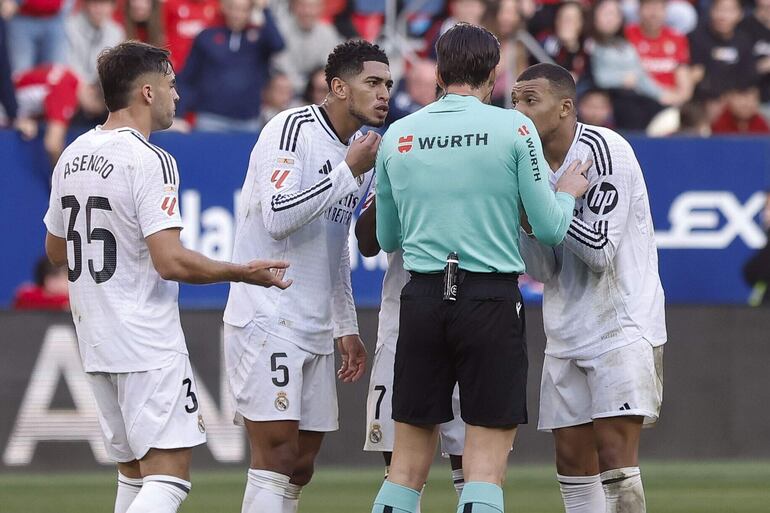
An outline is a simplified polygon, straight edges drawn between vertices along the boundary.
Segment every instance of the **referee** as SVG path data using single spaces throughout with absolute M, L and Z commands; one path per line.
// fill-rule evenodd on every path
M 436 449 L 437 425 L 453 418 L 451 400 L 453 387 L 459 382 L 462 417 L 467 425 L 463 463 L 466 479 L 458 513 L 503 513 L 502 481 L 518 423 L 527 423 L 526 396 L 527 358 L 523 310 L 516 277 L 525 270 L 518 246 L 520 211 L 525 211 L 535 237 L 546 245 L 560 244 L 572 219 L 575 198 L 587 191 L 586 164 L 574 163 L 558 181 L 555 194 L 549 187 L 549 171 L 534 124 L 520 112 L 500 109 L 486 104 L 493 90 L 500 54 L 498 41 L 487 29 L 460 23 L 441 36 L 436 44 L 438 85 L 447 93 L 439 100 L 393 124 L 383 138 L 377 160 L 377 239 L 387 253 L 403 248 L 405 267 L 413 276 L 402 291 L 399 333 L 395 362 L 392 413 L 396 424 L 394 453 L 389 475 L 375 500 L 373 513 L 414 513 Z M 450 253 L 456 253 L 458 264 L 448 262 Z

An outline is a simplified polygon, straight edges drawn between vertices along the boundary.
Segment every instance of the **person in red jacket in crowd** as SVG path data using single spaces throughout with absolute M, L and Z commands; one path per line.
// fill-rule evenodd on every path
M 676 99 L 675 104 L 680 105 L 690 100 L 693 93 L 693 85 L 690 75 L 690 55 L 689 42 L 685 36 L 666 25 L 666 0 L 640 0 L 639 11 L 639 23 L 627 26 L 625 33 L 626 38 L 635 48 L 641 60 L 643 67 L 654 81 L 663 88 L 674 93 Z
M 770 134 L 770 126 L 760 113 L 760 92 L 754 81 L 742 84 L 738 84 L 725 93 L 725 106 L 723 112 L 712 124 L 712 133 L 717 134 Z
M 13 308 L 17 310 L 69 310 L 68 281 L 68 272 L 66 266 L 55 266 L 45 256 L 37 261 L 35 268 L 35 283 L 22 284 L 16 292 L 13 302 Z
M 73 71 L 62 65 L 43 64 L 14 76 L 19 116 L 45 122 L 44 147 L 53 166 L 56 162 L 64 149 L 67 129 L 71 120 L 78 108 L 78 90 L 79 80 Z M 37 126 L 27 134 L 31 139 L 37 135 Z
M 223 22 L 219 6 L 219 0 L 166 0 L 163 4 L 163 23 L 166 33 L 167 48 L 171 51 L 171 62 L 177 74 L 184 68 L 184 64 L 192 46 L 193 41 L 200 32 L 207 28 Z

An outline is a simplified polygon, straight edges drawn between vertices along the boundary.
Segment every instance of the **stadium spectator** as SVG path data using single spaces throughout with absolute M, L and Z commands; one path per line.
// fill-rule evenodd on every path
M 665 24 L 680 34 L 689 34 L 698 25 L 698 11 L 693 4 L 697 4 L 699 0 L 666 0 L 665 5 Z M 621 0 L 623 11 L 627 22 L 635 24 L 639 22 L 639 11 L 641 0 Z M 700 5 L 708 5 L 705 1 Z
M 555 12 L 553 31 L 540 35 L 539 40 L 544 50 L 553 61 L 569 71 L 578 84 L 586 74 L 589 66 L 588 57 L 585 49 L 584 26 L 585 28 L 584 11 L 581 3 L 575 0 L 568 0 L 558 5 Z
M 654 81 L 662 88 L 673 93 L 673 103 L 680 106 L 692 97 L 693 88 L 689 68 L 689 43 L 687 38 L 666 25 L 666 0 L 640 0 L 639 13 L 639 24 L 629 25 L 626 30 L 625 36 L 635 48 L 640 57 L 643 67 Z
M 306 83 L 302 97 L 303 103 L 308 104 L 321 105 L 326 98 L 329 92 L 329 88 L 326 82 L 325 75 L 325 71 L 323 67 L 319 67 L 312 71 Z
M 250 24 L 252 0 L 222 0 L 222 10 L 224 17 L 224 26 L 205 29 L 196 37 L 184 68 L 178 77 L 181 98 L 176 115 L 182 118 L 188 112 L 196 112 L 195 129 L 203 131 L 238 131 L 257 132 L 260 127 L 259 117 L 263 89 L 269 77 L 270 58 L 284 47 L 284 42 L 269 10 L 264 10 L 263 24 L 258 27 Z
M 9 48 L 13 73 L 18 73 L 43 63 L 65 63 L 67 55 L 66 39 L 64 27 L 64 16 L 65 0 L 0 0 L 5 16 L 10 18 L 8 26 L 8 40 L 14 44 Z
M 526 32 L 524 22 L 518 11 L 518 0 L 500 0 L 489 5 L 486 14 L 486 27 L 500 40 L 500 48 L 501 58 L 496 81 L 491 100 L 493 104 L 503 107 L 510 107 L 510 90 L 516 78 L 528 65 L 529 55 L 525 46 L 520 40 L 521 33 Z
M 745 264 L 743 268 L 743 276 L 748 285 L 752 287 L 752 293 L 749 300 L 750 306 L 770 306 L 770 292 L 768 292 L 768 285 L 770 285 L 770 189 L 767 193 L 765 206 L 762 215 L 762 220 L 764 228 L 766 232 L 767 241 L 764 247 L 754 254 Z
M 290 76 L 298 94 L 302 92 L 301 88 L 306 82 L 310 74 L 314 69 L 324 66 L 328 55 L 335 46 L 343 40 L 333 26 L 322 22 L 320 16 L 323 9 L 323 0 L 290 0 L 290 10 L 288 14 L 278 18 L 278 25 L 286 43 L 286 48 L 276 59 L 275 64 L 283 72 Z
M 203 29 L 213 26 L 221 21 L 221 15 L 219 9 L 219 0 L 165 0 L 162 4 L 162 14 L 163 26 L 166 34 L 167 46 L 171 53 L 171 62 L 177 74 L 182 70 L 195 38 Z
M 404 79 L 401 83 L 398 91 L 394 93 L 391 100 L 389 113 L 386 122 L 386 126 L 406 116 L 435 101 L 436 97 L 436 65 L 434 61 L 426 60 L 416 60 L 410 64 Z
M 744 32 L 748 34 L 752 42 L 753 48 L 753 55 L 756 61 L 756 69 L 760 79 L 759 85 L 765 118 L 770 119 L 770 0 L 755 0 L 755 7 L 752 15 L 745 18 L 740 28 Z
M 67 266 L 57 266 L 51 263 L 44 255 L 36 263 L 34 275 L 34 283 L 23 284 L 16 292 L 13 301 L 13 308 L 17 310 L 69 310 L 68 279 Z
M 598 89 L 589 89 L 579 98 L 578 105 L 578 115 L 579 121 L 586 124 L 611 128 L 614 127 L 612 103 L 609 94 L 605 91 Z
M 123 19 L 127 39 L 140 41 L 160 47 L 166 46 L 166 37 L 161 14 L 161 0 L 125 0 L 124 4 Z
M 33 118 L 40 122 L 45 122 L 44 147 L 52 165 L 56 163 L 64 147 L 67 128 L 78 106 L 78 79 L 76 74 L 67 67 L 60 65 L 43 64 L 14 76 L 14 82 L 19 106 L 18 115 L 25 118 Z M 38 132 L 38 124 L 34 123 L 34 131 L 28 135 L 33 138 Z
M 436 60 L 436 53 L 435 46 L 438 38 L 455 25 L 461 22 L 469 23 L 475 25 L 481 25 L 487 13 L 488 4 L 486 0 L 448 0 L 445 9 L 438 17 L 436 21 L 426 34 L 425 38 L 426 44 L 425 51 L 421 52 L 432 60 Z
M 644 69 L 635 48 L 624 38 L 623 19 L 618 0 L 600 0 L 595 4 L 592 18 L 593 24 L 593 32 L 590 47 L 592 77 L 596 86 L 609 91 L 612 99 L 616 125 L 621 130 L 644 130 L 654 115 L 662 109 L 662 105 L 672 104 L 672 94 L 666 91 L 655 82 Z
M 758 87 L 753 83 L 744 83 L 735 86 L 725 93 L 725 106 L 723 112 L 712 125 L 713 134 L 770 134 L 770 126 L 760 113 L 760 95 Z
M 264 126 L 272 118 L 279 113 L 294 106 L 294 88 L 288 76 L 282 73 L 274 73 L 267 84 L 263 92 L 261 110 L 259 118 L 260 122 L 260 126 Z
M 691 57 L 695 87 L 695 98 L 707 100 L 717 98 L 730 88 L 736 77 L 747 77 L 755 72 L 752 54 L 752 45 L 749 36 L 738 28 L 742 15 L 742 8 L 740 0 L 713 0 L 708 11 L 708 20 L 689 35 Z
M 0 15 L 0 127 L 6 124 L 10 126 L 12 124 L 21 134 L 23 138 L 28 139 L 33 138 L 37 131 L 37 124 L 32 120 L 22 116 L 18 116 L 18 104 L 16 99 L 15 88 L 11 76 L 11 66 L 7 48 L 8 41 L 5 21 L 2 15 Z
M 65 24 L 68 46 L 68 67 L 78 76 L 78 105 L 88 125 L 102 121 L 107 112 L 100 86 L 96 66 L 97 57 L 106 48 L 115 46 L 125 40 L 125 31 L 113 18 L 115 7 L 115 0 L 84 0 L 80 11 L 68 17 Z
M 705 104 L 701 101 L 697 100 L 692 100 L 682 105 L 679 111 L 679 127 L 676 135 L 699 137 L 707 137 L 711 136 L 711 126 Z

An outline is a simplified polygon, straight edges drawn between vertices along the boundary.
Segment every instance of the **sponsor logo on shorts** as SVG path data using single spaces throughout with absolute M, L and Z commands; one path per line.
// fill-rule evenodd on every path
M 274 403 L 275 407 L 278 411 L 286 411 L 289 407 L 289 400 L 285 392 L 278 392 Z
M 619 409 L 621 411 L 626 411 L 632 409 L 626 401 Z
M 373 423 L 369 435 L 369 439 L 371 443 L 376 444 L 381 442 L 383 437 L 381 426 L 377 423 Z
M 617 336 L 621 333 L 619 329 L 615 329 L 615 330 L 610 331 L 601 336 L 601 340 L 606 340 Z
M 200 413 L 198 416 L 198 428 L 201 433 L 205 433 L 206 429 L 203 417 Z
M 522 303 L 517 301 L 516 306 L 517 317 L 520 317 L 520 312 L 522 307 Z

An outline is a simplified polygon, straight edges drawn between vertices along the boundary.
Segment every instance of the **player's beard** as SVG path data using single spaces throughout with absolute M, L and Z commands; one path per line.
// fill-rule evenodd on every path
M 383 126 L 385 122 L 385 118 L 381 121 L 376 118 L 367 116 L 361 109 L 360 110 L 352 97 L 351 98 L 348 110 L 350 115 L 360 122 L 362 126 L 367 125 L 365 126 L 379 127 Z

